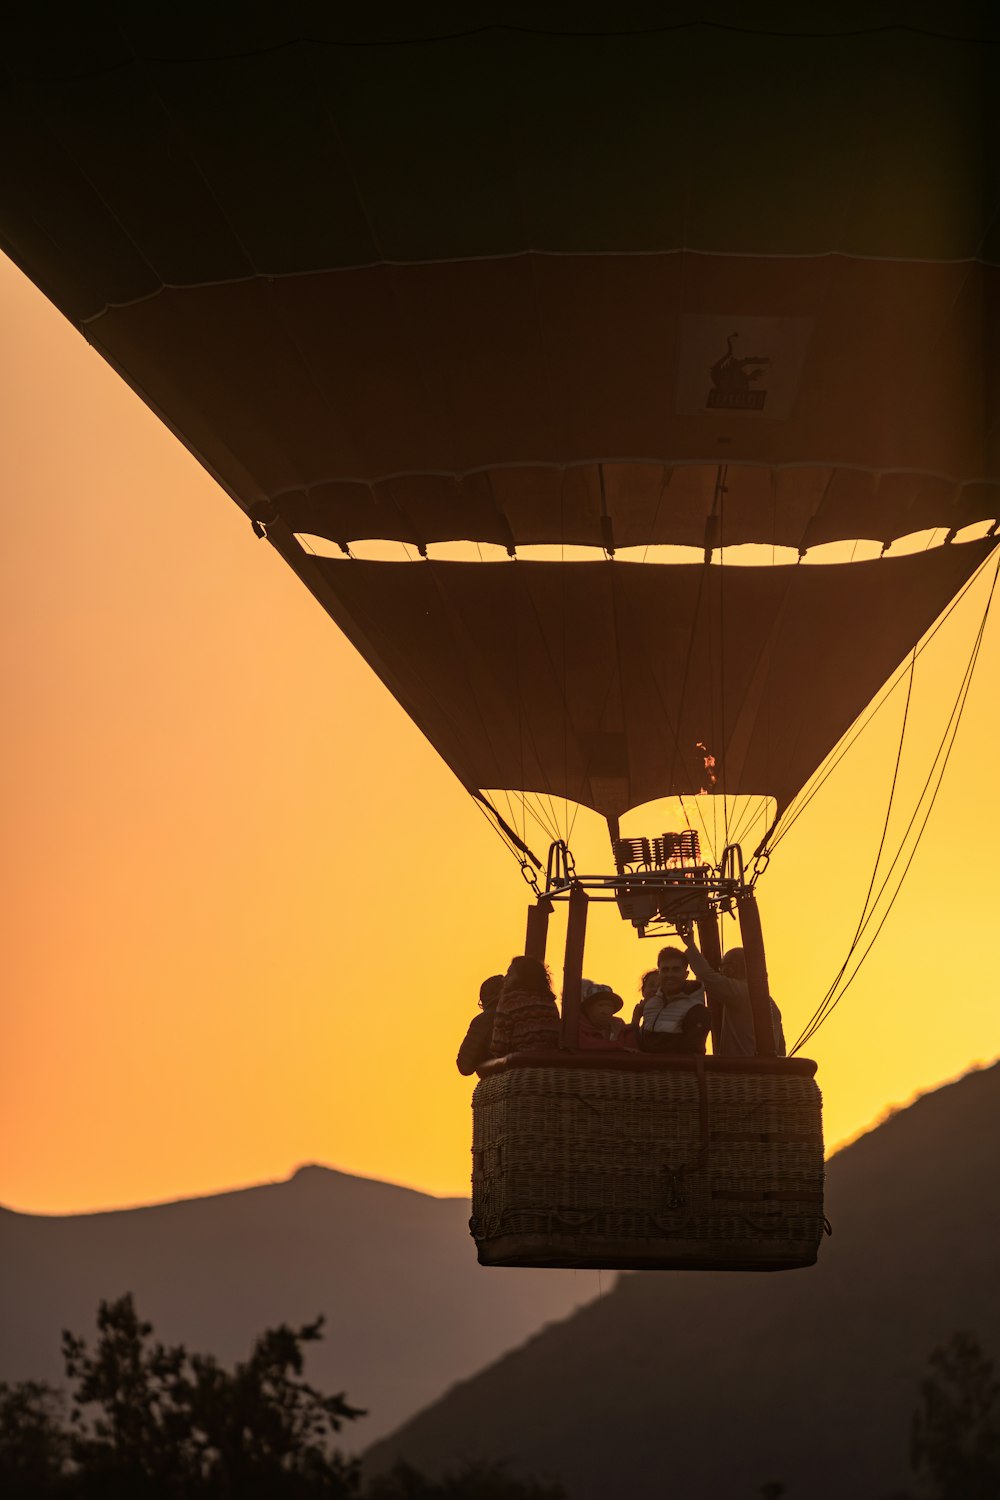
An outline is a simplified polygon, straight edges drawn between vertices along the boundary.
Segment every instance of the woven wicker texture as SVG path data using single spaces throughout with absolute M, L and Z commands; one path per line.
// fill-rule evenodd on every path
M 595 1068 L 517 1066 L 481 1079 L 473 1097 L 473 1233 L 485 1264 L 655 1265 L 774 1269 L 814 1263 L 823 1228 L 823 1149 L 820 1093 L 812 1078 L 779 1070 L 746 1074 L 693 1069 L 634 1072 Z

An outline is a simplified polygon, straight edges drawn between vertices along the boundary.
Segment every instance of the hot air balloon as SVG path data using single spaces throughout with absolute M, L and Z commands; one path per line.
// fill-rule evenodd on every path
M 732 3 L 430 7 L 112 5 L 98 16 L 32 6 L 7 26 L 2 245 L 209 470 L 367 660 L 509 842 L 532 889 L 525 951 L 542 956 L 552 903 L 569 903 L 561 1052 L 500 1059 L 484 1068 L 475 1098 L 473 1229 L 483 1263 L 779 1269 L 813 1262 L 822 1229 L 822 1139 L 814 1063 L 775 1057 L 755 884 L 790 811 L 868 703 L 994 550 L 998 503 L 998 22 L 978 3 L 938 10 L 881 0 L 848 13 L 842 5 L 779 8 L 765 23 Z M 719 959 L 718 912 L 740 913 L 758 1056 L 581 1058 L 574 1050 L 587 907 L 612 902 L 643 936 L 696 921 L 706 957 Z M 659 798 L 769 798 L 768 827 L 752 851 L 729 839 L 706 860 L 690 826 L 622 839 L 621 815 Z M 584 805 L 607 819 L 612 848 L 606 870 L 578 872 L 568 840 L 555 837 L 546 862 L 502 813 L 497 793 Z M 834 543 L 878 543 L 883 556 L 825 561 Z M 923 551 L 895 545 L 921 532 Z

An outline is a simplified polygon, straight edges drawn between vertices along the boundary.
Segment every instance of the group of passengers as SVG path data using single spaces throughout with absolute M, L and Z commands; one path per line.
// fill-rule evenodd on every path
M 722 1019 L 715 1049 L 720 1056 L 754 1056 L 756 1046 L 744 950 L 729 948 L 716 971 L 695 945 L 691 926 L 678 924 L 683 948 L 668 946 L 660 950 L 656 968 L 642 975 L 639 1000 L 628 1025 L 619 1017 L 625 1002 L 609 985 L 582 979 L 578 1039 L 579 1050 L 665 1052 L 703 1054 L 710 1028 L 708 1001 L 717 1003 Z M 523 955 L 514 957 L 505 975 L 493 975 L 480 986 L 480 1012 L 472 1021 L 458 1054 L 457 1065 L 461 1074 L 470 1075 L 491 1058 L 515 1052 L 551 1049 L 560 1045 L 560 1016 L 547 966 L 538 959 Z M 770 1004 L 776 1054 L 783 1057 L 786 1051 L 780 1013 L 772 998 Z

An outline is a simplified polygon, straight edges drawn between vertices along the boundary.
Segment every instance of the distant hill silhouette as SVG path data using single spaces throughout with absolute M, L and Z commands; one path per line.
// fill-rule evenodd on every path
M 1000 1356 L 1000 1217 L 996 1205 L 1000 1163 L 1000 1066 L 995 1065 L 921 1098 L 836 1155 L 829 1164 L 828 1212 L 835 1228 L 814 1269 L 770 1276 L 644 1273 L 621 1278 L 609 1293 L 451 1392 L 368 1454 L 375 1469 L 400 1457 L 434 1471 L 460 1457 L 505 1457 L 517 1468 L 560 1475 L 574 1500 L 662 1500 L 749 1500 L 768 1479 L 784 1480 L 789 1500 L 881 1500 L 907 1481 L 909 1424 L 928 1353 L 957 1329 L 972 1330 L 992 1356 Z
M 356 1448 L 397 1425 L 448 1387 L 597 1293 L 595 1273 L 480 1271 L 468 1230 L 468 1200 L 439 1199 L 396 1186 L 313 1166 L 301 1169 L 287 1182 L 138 1209 L 65 1217 L 41 1217 L 0 1209 L 0 1379 L 61 1378 L 60 1329 L 92 1334 L 98 1302 L 132 1291 L 141 1315 L 153 1322 L 157 1337 L 229 1360 L 246 1356 L 253 1336 L 281 1321 L 301 1324 L 322 1311 L 327 1317 L 326 1337 L 310 1360 L 309 1376 L 328 1391 L 346 1390 L 351 1403 L 368 1408 L 372 1414 L 350 1428 L 349 1446 Z

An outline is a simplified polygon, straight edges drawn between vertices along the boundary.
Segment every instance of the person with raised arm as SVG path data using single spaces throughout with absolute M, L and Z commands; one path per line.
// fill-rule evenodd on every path
M 676 930 L 684 943 L 688 964 L 701 983 L 708 998 L 722 1006 L 721 1040 L 718 1056 L 747 1057 L 756 1055 L 756 1045 L 749 986 L 747 980 L 745 955 L 742 946 L 728 949 L 722 959 L 718 970 L 714 969 L 695 944 L 692 924 L 680 922 Z M 769 996 L 776 1057 L 786 1057 L 786 1047 L 780 1010 L 774 1000 Z

